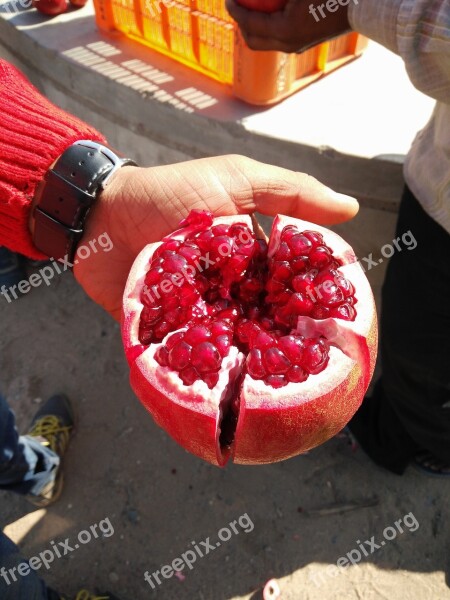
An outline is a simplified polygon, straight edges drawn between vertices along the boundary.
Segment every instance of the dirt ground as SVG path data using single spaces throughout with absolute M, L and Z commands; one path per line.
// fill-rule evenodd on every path
M 1 525 L 20 546 L 25 556 L 34 556 L 69 537 L 72 548 L 77 540 L 86 540 L 91 525 L 110 522 L 112 535 L 94 538 L 51 563 L 44 577 L 53 587 L 72 595 L 82 586 L 108 588 L 125 600 L 251 600 L 261 599 L 264 582 L 275 577 L 283 600 L 450 600 L 449 503 L 450 482 L 428 478 L 410 468 L 402 478 L 377 469 L 360 450 L 355 452 L 341 439 L 334 439 L 309 454 L 281 463 L 259 467 L 228 466 L 222 471 L 188 454 L 158 428 L 131 392 L 118 326 L 86 297 L 68 272 L 46 287 L 41 287 L 11 304 L 0 298 L 0 350 L 2 390 L 16 411 L 20 430 L 24 431 L 40 403 L 56 390 L 66 391 L 78 408 L 78 427 L 67 457 L 65 490 L 59 502 L 47 510 L 36 510 L 22 498 L 1 492 Z M 352 226 L 342 228 L 361 256 L 378 251 L 380 236 L 392 241 L 393 217 L 364 210 Z M 159 570 L 209 537 L 214 542 L 227 535 L 223 528 L 231 530 L 231 537 L 177 576 L 163 580 L 153 589 L 144 579 L 144 573 Z M 338 570 L 328 566 L 349 553 L 356 565 Z M 378 293 L 383 272 L 380 268 L 370 276 Z M 232 532 L 229 525 L 235 520 L 245 525 Z M 379 548 L 372 553 L 369 541 L 373 538 Z M 394 526 L 401 519 L 402 534 Z

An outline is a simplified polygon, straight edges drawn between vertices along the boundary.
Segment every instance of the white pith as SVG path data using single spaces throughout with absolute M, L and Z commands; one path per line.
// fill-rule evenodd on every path
M 231 347 L 228 355 L 223 358 L 219 375 L 219 382 L 210 390 L 204 381 L 198 380 L 188 387 L 184 385 L 176 372 L 168 367 L 161 366 L 154 357 L 159 347 L 164 344 L 169 336 L 176 332 L 172 332 L 159 344 L 152 344 L 137 358 L 136 363 L 149 381 L 157 390 L 165 394 L 173 402 L 208 415 L 218 415 L 218 407 L 224 401 L 230 381 L 230 374 L 235 367 L 241 366 L 245 358 L 236 347 Z M 176 331 L 186 331 L 185 327 Z
M 289 383 L 284 387 L 277 389 L 268 386 L 261 380 L 255 380 L 247 373 L 241 391 L 241 398 L 246 398 L 246 408 L 258 408 L 265 407 L 271 410 L 280 407 L 296 406 L 314 399 L 332 390 L 345 380 L 356 362 L 348 357 L 339 348 L 331 347 L 329 354 L 329 362 L 326 368 L 316 375 L 309 375 L 308 379 L 301 383 Z

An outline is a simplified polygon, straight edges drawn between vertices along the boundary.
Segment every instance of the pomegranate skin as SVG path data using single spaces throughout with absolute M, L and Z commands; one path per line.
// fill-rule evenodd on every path
M 238 4 L 239 4 L 248 10 L 271 13 L 283 10 L 288 0 L 237 0 Z
M 40 12 L 47 15 L 52 16 L 58 15 L 63 13 L 67 11 L 68 5 L 66 0 L 55 0 L 57 1 L 49 0 L 33 0 L 32 5 Z
M 324 370 L 301 383 L 291 383 L 279 389 L 275 389 L 247 374 L 240 378 L 246 356 L 235 347 L 223 361 L 218 384 L 211 390 L 201 380 L 185 387 L 170 369 L 159 364 L 154 357 L 160 344 L 143 345 L 139 340 L 139 322 L 142 309 L 141 294 L 151 258 L 160 243 L 150 244 L 138 256 L 130 272 L 124 295 L 122 333 L 125 351 L 130 367 L 130 382 L 134 392 L 159 425 L 189 452 L 217 466 L 224 466 L 229 459 L 238 464 L 263 464 L 284 460 L 307 451 L 325 442 L 341 430 L 351 418 L 361 403 L 373 373 L 377 348 L 377 326 L 376 311 L 370 286 L 350 246 L 336 234 L 318 225 L 279 215 L 274 221 L 269 247 L 269 258 L 280 243 L 280 232 L 288 225 L 295 225 L 300 231 L 311 230 L 323 234 L 326 243 L 341 262 L 340 273 L 349 280 L 355 289 L 357 298 L 357 315 L 354 321 L 329 318 L 318 320 L 308 317 L 299 317 L 295 332 L 304 336 L 321 335 L 331 344 L 329 363 Z M 224 413 L 236 415 L 233 442 L 221 438 L 221 420 Z M 251 228 L 251 217 L 235 216 L 213 220 L 217 223 L 244 223 Z

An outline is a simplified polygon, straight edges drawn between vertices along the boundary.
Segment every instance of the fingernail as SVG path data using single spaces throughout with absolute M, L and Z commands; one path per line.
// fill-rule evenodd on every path
M 359 203 L 354 197 L 339 193 L 335 192 L 334 190 L 330 190 L 331 194 L 330 195 L 332 200 L 337 203 L 341 204 L 345 204 L 350 207 L 352 207 L 355 211 L 359 211 Z

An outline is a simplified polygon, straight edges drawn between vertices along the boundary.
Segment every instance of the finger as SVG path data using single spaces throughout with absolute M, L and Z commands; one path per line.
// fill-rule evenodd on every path
M 244 30 L 250 34 L 263 37 L 273 35 L 275 28 L 274 21 L 277 20 L 275 13 L 266 13 L 254 10 L 249 10 L 239 5 L 233 0 L 226 0 L 226 6 L 228 11 L 232 17 L 238 24 L 241 30 Z
M 241 30 L 241 34 L 246 44 L 251 50 L 260 51 L 280 51 L 286 53 L 298 52 L 298 44 L 292 44 L 278 40 L 274 38 L 268 38 L 255 36 Z
M 322 224 L 334 224 L 346 221 L 352 218 L 357 214 L 359 207 L 357 200 L 353 198 L 336 192 L 309 175 L 258 162 L 244 157 L 226 157 L 232 176 L 230 194 L 238 212 L 250 212 L 257 211 L 267 215 L 284 214 Z

